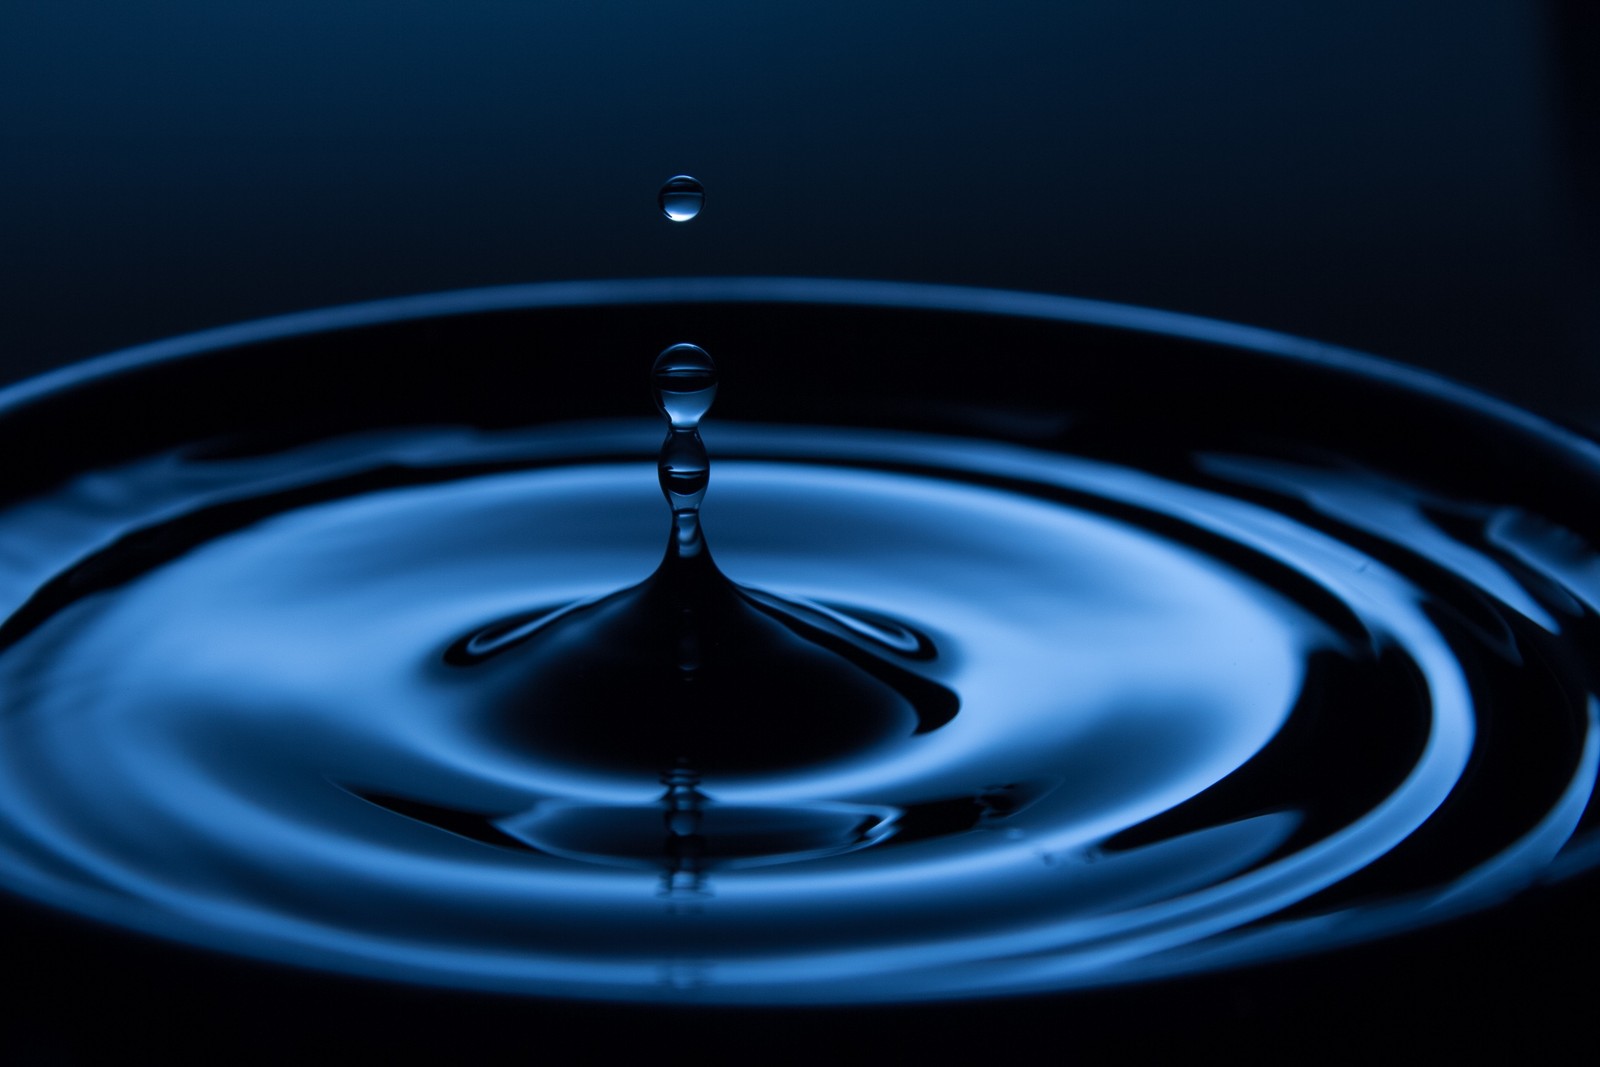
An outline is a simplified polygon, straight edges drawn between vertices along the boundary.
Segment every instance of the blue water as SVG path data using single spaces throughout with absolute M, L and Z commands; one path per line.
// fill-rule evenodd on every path
M 668 522 L 654 470 L 660 421 L 582 421 L 511 431 L 397 429 L 231 458 L 182 449 L 83 475 L 0 514 L 0 688 L 0 878 L 14 890 L 76 912 L 209 947 L 360 974 L 486 989 L 614 999 L 759 1003 L 891 1001 L 1103 985 L 1313 950 L 1456 914 L 1595 857 L 1584 814 L 1597 772 L 1593 642 L 1600 559 L 1581 537 L 1527 511 L 1440 496 L 1348 464 L 1200 453 L 1183 476 L 1027 447 L 899 432 L 712 421 L 703 429 L 715 470 L 702 507 L 706 545 L 737 587 L 805 610 L 919 682 L 953 693 L 960 707 L 934 725 L 892 717 L 839 744 L 824 689 L 783 670 L 761 676 L 742 720 L 763 758 L 654 766 L 651 708 L 598 703 L 579 754 L 542 733 L 551 703 L 537 636 L 473 664 L 448 653 L 494 624 L 604 599 L 643 582 L 662 562 Z

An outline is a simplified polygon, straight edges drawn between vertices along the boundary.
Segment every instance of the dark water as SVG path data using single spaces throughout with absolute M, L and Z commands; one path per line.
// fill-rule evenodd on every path
M 676 419 L 665 445 L 641 395 L 639 419 L 585 418 L 505 428 L 398 425 L 247 448 L 185 443 L 73 474 L 1 512 L 0 878 L 15 891 L 68 911 L 212 948 L 350 973 L 477 989 L 675 1003 L 863 1003 L 1102 986 L 1312 952 L 1481 909 L 1600 858 L 1587 814 L 1599 759 L 1595 690 L 1600 559 L 1584 533 L 1499 492 L 1446 491 L 1338 453 L 1257 441 L 1246 450 L 1137 434 L 1090 451 L 1001 439 L 913 430 L 711 417 L 702 428 L 713 470 L 674 443 L 704 412 Z M 692 499 L 704 526 L 669 525 L 660 488 L 681 519 Z

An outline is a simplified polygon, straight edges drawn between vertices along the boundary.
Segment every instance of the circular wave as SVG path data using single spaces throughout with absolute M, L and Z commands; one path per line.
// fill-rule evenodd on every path
M 1202 970 L 1375 936 L 1497 901 L 1534 880 L 1589 865 L 1596 851 L 1584 819 L 1597 769 L 1593 618 L 1600 567 L 1583 536 L 1523 507 L 1441 493 L 1337 458 L 1199 450 L 1162 466 L 931 434 L 727 423 L 705 431 L 717 466 L 705 526 L 723 569 L 744 585 L 928 636 L 931 673 L 961 697 L 961 713 L 945 727 L 815 766 L 693 781 L 598 772 L 507 741 L 482 711 L 503 681 L 446 662 L 451 643 L 491 619 L 611 592 L 643 577 L 659 556 L 663 525 L 650 459 L 659 428 L 647 422 L 588 421 L 524 431 L 388 430 L 238 456 L 183 449 L 84 474 L 0 514 L 7 540 L 0 682 L 11 696 L 0 729 L 0 877 L 25 894 L 113 922 L 212 947 L 332 969 L 457 986 L 614 999 L 762 1003 L 893 1001 L 1082 987 Z M 693 809 L 698 852 L 676 849 L 672 820 Z

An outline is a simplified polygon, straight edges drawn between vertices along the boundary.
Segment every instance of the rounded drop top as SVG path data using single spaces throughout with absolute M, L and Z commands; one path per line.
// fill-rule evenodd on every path
M 657 407 L 669 420 L 673 430 L 693 430 L 713 404 L 718 385 L 715 365 L 707 352 L 696 345 L 681 342 L 664 349 L 657 357 L 651 372 L 652 390 Z
M 704 209 L 705 193 L 702 183 L 692 176 L 681 174 L 666 179 L 658 193 L 658 204 L 664 216 L 673 222 L 685 222 L 693 219 Z

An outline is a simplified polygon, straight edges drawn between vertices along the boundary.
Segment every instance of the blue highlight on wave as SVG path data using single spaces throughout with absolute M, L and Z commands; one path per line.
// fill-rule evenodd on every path
M 532 606 L 602 595 L 642 576 L 660 556 L 661 507 L 651 467 L 660 425 L 642 418 L 491 431 L 410 427 L 328 438 L 258 455 L 201 459 L 179 450 L 84 475 L 1 513 L 0 606 L 12 619 L 60 574 L 119 562 L 125 535 L 186 526 L 199 511 L 379 469 L 410 472 L 396 483 L 269 511 L 14 629 L 0 655 L 0 880 L 17 892 L 83 915 L 216 949 L 377 977 L 499 991 L 673 1003 L 849 1003 L 977 996 L 1117 984 L 1328 948 L 1495 903 L 1531 881 L 1592 863 L 1594 833 L 1583 825 L 1599 761 L 1595 697 L 1579 684 L 1599 588 L 1593 548 L 1554 522 L 1491 502 L 1453 501 L 1379 473 L 1285 457 L 1196 454 L 1189 475 L 1009 443 L 886 430 L 727 422 L 706 428 L 716 483 L 704 506 L 709 542 L 730 577 L 775 594 L 901 620 L 932 639 L 939 679 L 961 695 L 962 713 L 937 731 L 812 766 L 681 784 L 566 763 L 501 737 L 482 715 L 484 683 L 441 662 L 442 649 L 475 626 Z M 11 391 L 0 412 L 151 359 L 224 358 L 230 344 L 373 322 L 610 300 L 827 301 L 1035 316 L 1171 332 L 1385 376 L 1386 367 L 1255 331 L 1055 298 L 832 282 L 685 282 L 556 285 L 433 297 L 323 313 L 181 339 Z M 1499 713 L 1488 661 L 1500 672 L 1551 672 L 1552 720 L 1572 728 L 1561 780 L 1534 783 L 1544 808 L 1479 851 L 1441 849 L 1424 886 L 1380 876 L 1390 858 L 1444 831 L 1485 787 L 1467 766 L 1502 758 L 1483 746 L 1484 721 Z M 647 830 L 692 788 L 715 833 L 775 843 L 762 862 L 708 860 L 681 886 Z M 1352 793 L 1325 779 L 1316 746 L 1329 737 L 1358 751 L 1368 735 L 1400 760 L 1350 767 Z M 1500 419 L 1499 406 L 1397 369 L 1392 380 Z M 1378 871 L 1377 891 L 1341 900 L 1342 882 Z M 575 847 L 604 823 L 621 853 Z

